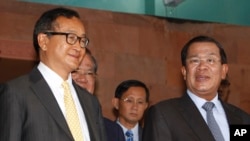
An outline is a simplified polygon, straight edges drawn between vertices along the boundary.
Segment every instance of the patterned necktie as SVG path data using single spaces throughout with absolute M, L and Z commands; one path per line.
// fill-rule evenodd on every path
M 69 85 L 65 80 L 62 84 L 62 86 L 64 90 L 64 100 L 66 115 L 66 120 L 69 128 L 72 134 L 75 141 L 83 141 L 83 137 L 82 132 L 80 125 L 79 119 L 75 104 L 74 103 L 70 90 Z
M 207 122 L 208 126 L 210 129 L 210 130 L 212 133 L 216 141 L 224 141 L 224 139 L 220 129 L 213 115 L 213 111 L 214 103 L 212 102 L 206 102 L 202 107 L 207 113 Z
M 126 141 L 133 141 L 133 132 L 131 130 L 127 130 L 127 132 L 125 134 L 127 138 Z

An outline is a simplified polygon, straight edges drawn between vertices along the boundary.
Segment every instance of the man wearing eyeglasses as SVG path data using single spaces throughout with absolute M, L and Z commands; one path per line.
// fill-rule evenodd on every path
M 3 141 L 106 141 L 106 136 L 105 127 L 102 118 L 101 107 L 96 97 L 89 94 L 86 90 L 82 89 L 72 81 L 71 72 L 77 69 L 84 56 L 88 41 L 86 34 L 85 28 L 77 12 L 66 8 L 55 8 L 42 14 L 35 25 L 33 36 L 33 41 L 35 49 L 39 55 L 40 63 L 30 73 L 8 82 L 5 85 L 4 91 L 0 95 L 0 140 Z
M 145 124 L 143 132 L 143 141 L 232 141 L 239 140 L 243 141 L 246 137 L 235 139 L 230 138 L 234 136 L 230 130 L 233 131 L 232 125 L 250 125 L 250 115 L 237 107 L 223 101 L 219 96 L 218 89 L 221 84 L 221 81 L 226 79 L 228 71 L 228 63 L 226 53 L 221 44 L 213 38 L 208 36 L 199 35 L 189 40 L 183 47 L 181 51 L 181 62 L 182 64 L 181 71 L 187 87 L 185 92 L 181 97 L 164 100 L 150 107 L 145 117 Z
M 86 49 L 86 53 L 82 61 L 79 66 L 76 70 L 72 72 L 72 77 L 75 82 L 80 86 L 83 88 L 85 88 L 89 93 L 94 94 L 96 82 L 97 68 L 97 64 L 96 60 L 92 55 L 89 49 L 87 47 Z
M 149 91 L 147 87 L 143 82 L 136 80 L 128 80 L 124 81 L 118 85 L 115 92 L 115 96 L 112 100 L 113 105 L 117 112 L 117 122 L 122 128 L 123 129 L 126 140 L 127 141 L 142 141 L 142 126 L 139 125 L 139 123 L 142 118 L 144 114 L 144 112 L 147 108 L 149 103 Z
M 98 66 L 97 62 L 94 56 L 93 56 L 88 48 L 86 48 L 86 53 L 84 57 L 77 70 L 73 71 L 72 73 L 72 77 L 75 82 L 80 86 L 85 89 L 90 93 L 94 95 L 95 95 L 96 82 L 97 80 L 96 78 Z M 103 117 L 108 141 L 125 141 L 124 135 L 122 130 L 120 126 L 118 124 L 111 120 L 107 118 Z

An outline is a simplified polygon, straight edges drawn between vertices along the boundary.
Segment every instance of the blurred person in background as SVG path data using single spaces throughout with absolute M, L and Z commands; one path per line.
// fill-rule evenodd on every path
M 90 93 L 94 95 L 95 90 L 96 86 L 96 81 L 98 65 L 96 60 L 94 56 L 92 55 L 90 50 L 87 48 L 86 47 L 86 52 L 84 57 L 78 68 L 74 71 L 72 73 L 72 77 L 75 82 L 80 86 L 85 89 Z M 105 124 L 108 141 L 125 141 L 125 140 L 121 127 L 116 123 L 107 118 L 103 117 L 104 123 Z
M 230 86 L 231 84 L 228 78 L 228 74 L 225 79 L 222 80 L 219 88 L 218 91 L 219 96 L 223 101 L 228 102 L 228 100 L 230 93 Z
M 140 120 L 142 120 L 144 113 L 147 108 L 149 104 L 149 96 L 150 94 L 148 89 L 146 85 L 142 82 L 138 80 L 128 80 L 121 82 L 117 87 L 115 91 L 115 95 L 112 101 L 114 107 L 117 113 L 117 123 L 122 127 L 126 140 L 127 141 L 142 141 L 142 132 L 143 130 L 141 125 L 139 125 Z

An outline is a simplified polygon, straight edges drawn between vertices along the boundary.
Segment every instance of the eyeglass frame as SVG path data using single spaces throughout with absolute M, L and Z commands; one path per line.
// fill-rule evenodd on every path
M 93 78 L 96 78 L 97 74 L 93 71 L 84 71 L 80 69 L 77 69 L 72 72 L 72 73 L 76 75 L 84 75 L 85 77 L 90 76 Z
M 86 48 L 87 47 L 89 43 L 89 39 L 86 37 L 80 37 L 73 33 L 58 32 L 47 31 L 42 33 L 49 35 L 47 36 L 56 35 L 65 35 L 66 37 L 66 42 L 71 45 L 74 45 L 77 41 L 78 40 L 81 47 L 82 48 Z M 71 43 L 67 40 L 70 40 L 69 35 L 75 35 L 73 36 L 77 38 L 74 38 L 75 41 Z M 81 41 L 84 41 L 84 45 L 83 43 L 84 46 L 81 45 Z M 83 40 L 84 39 L 86 40 Z
M 137 100 L 136 100 L 132 98 L 127 97 L 125 98 L 119 98 L 121 101 L 126 103 L 127 104 L 136 104 L 140 106 L 142 106 L 148 102 L 145 100 L 139 100 L 141 99 Z
M 198 65 L 202 63 L 200 62 L 204 62 L 209 65 L 213 65 L 219 63 L 221 63 L 221 59 L 217 58 L 219 57 L 210 56 L 210 57 L 203 58 L 195 57 L 190 57 L 186 59 L 187 64 L 194 65 Z

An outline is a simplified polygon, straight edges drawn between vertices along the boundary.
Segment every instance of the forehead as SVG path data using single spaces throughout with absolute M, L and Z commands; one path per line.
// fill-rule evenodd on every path
M 65 31 L 75 33 L 80 35 L 85 34 L 85 29 L 83 24 L 81 20 L 76 17 L 68 18 L 62 16 L 58 17 L 55 21 L 54 28 L 58 30 L 59 31 Z
M 205 55 L 220 55 L 219 51 L 219 47 L 217 47 L 215 43 L 209 42 L 198 42 L 191 44 L 188 50 L 187 55 L 187 56 L 191 57 L 189 56 Z
M 93 69 L 94 65 L 94 64 L 91 59 L 89 55 L 87 54 L 86 54 L 83 59 L 79 67 L 81 69 Z
M 144 88 L 143 87 L 133 86 L 131 87 L 127 90 L 127 91 L 123 93 L 122 97 L 126 97 L 130 96 L 131 97 L 146 98 L 146 92 Z

